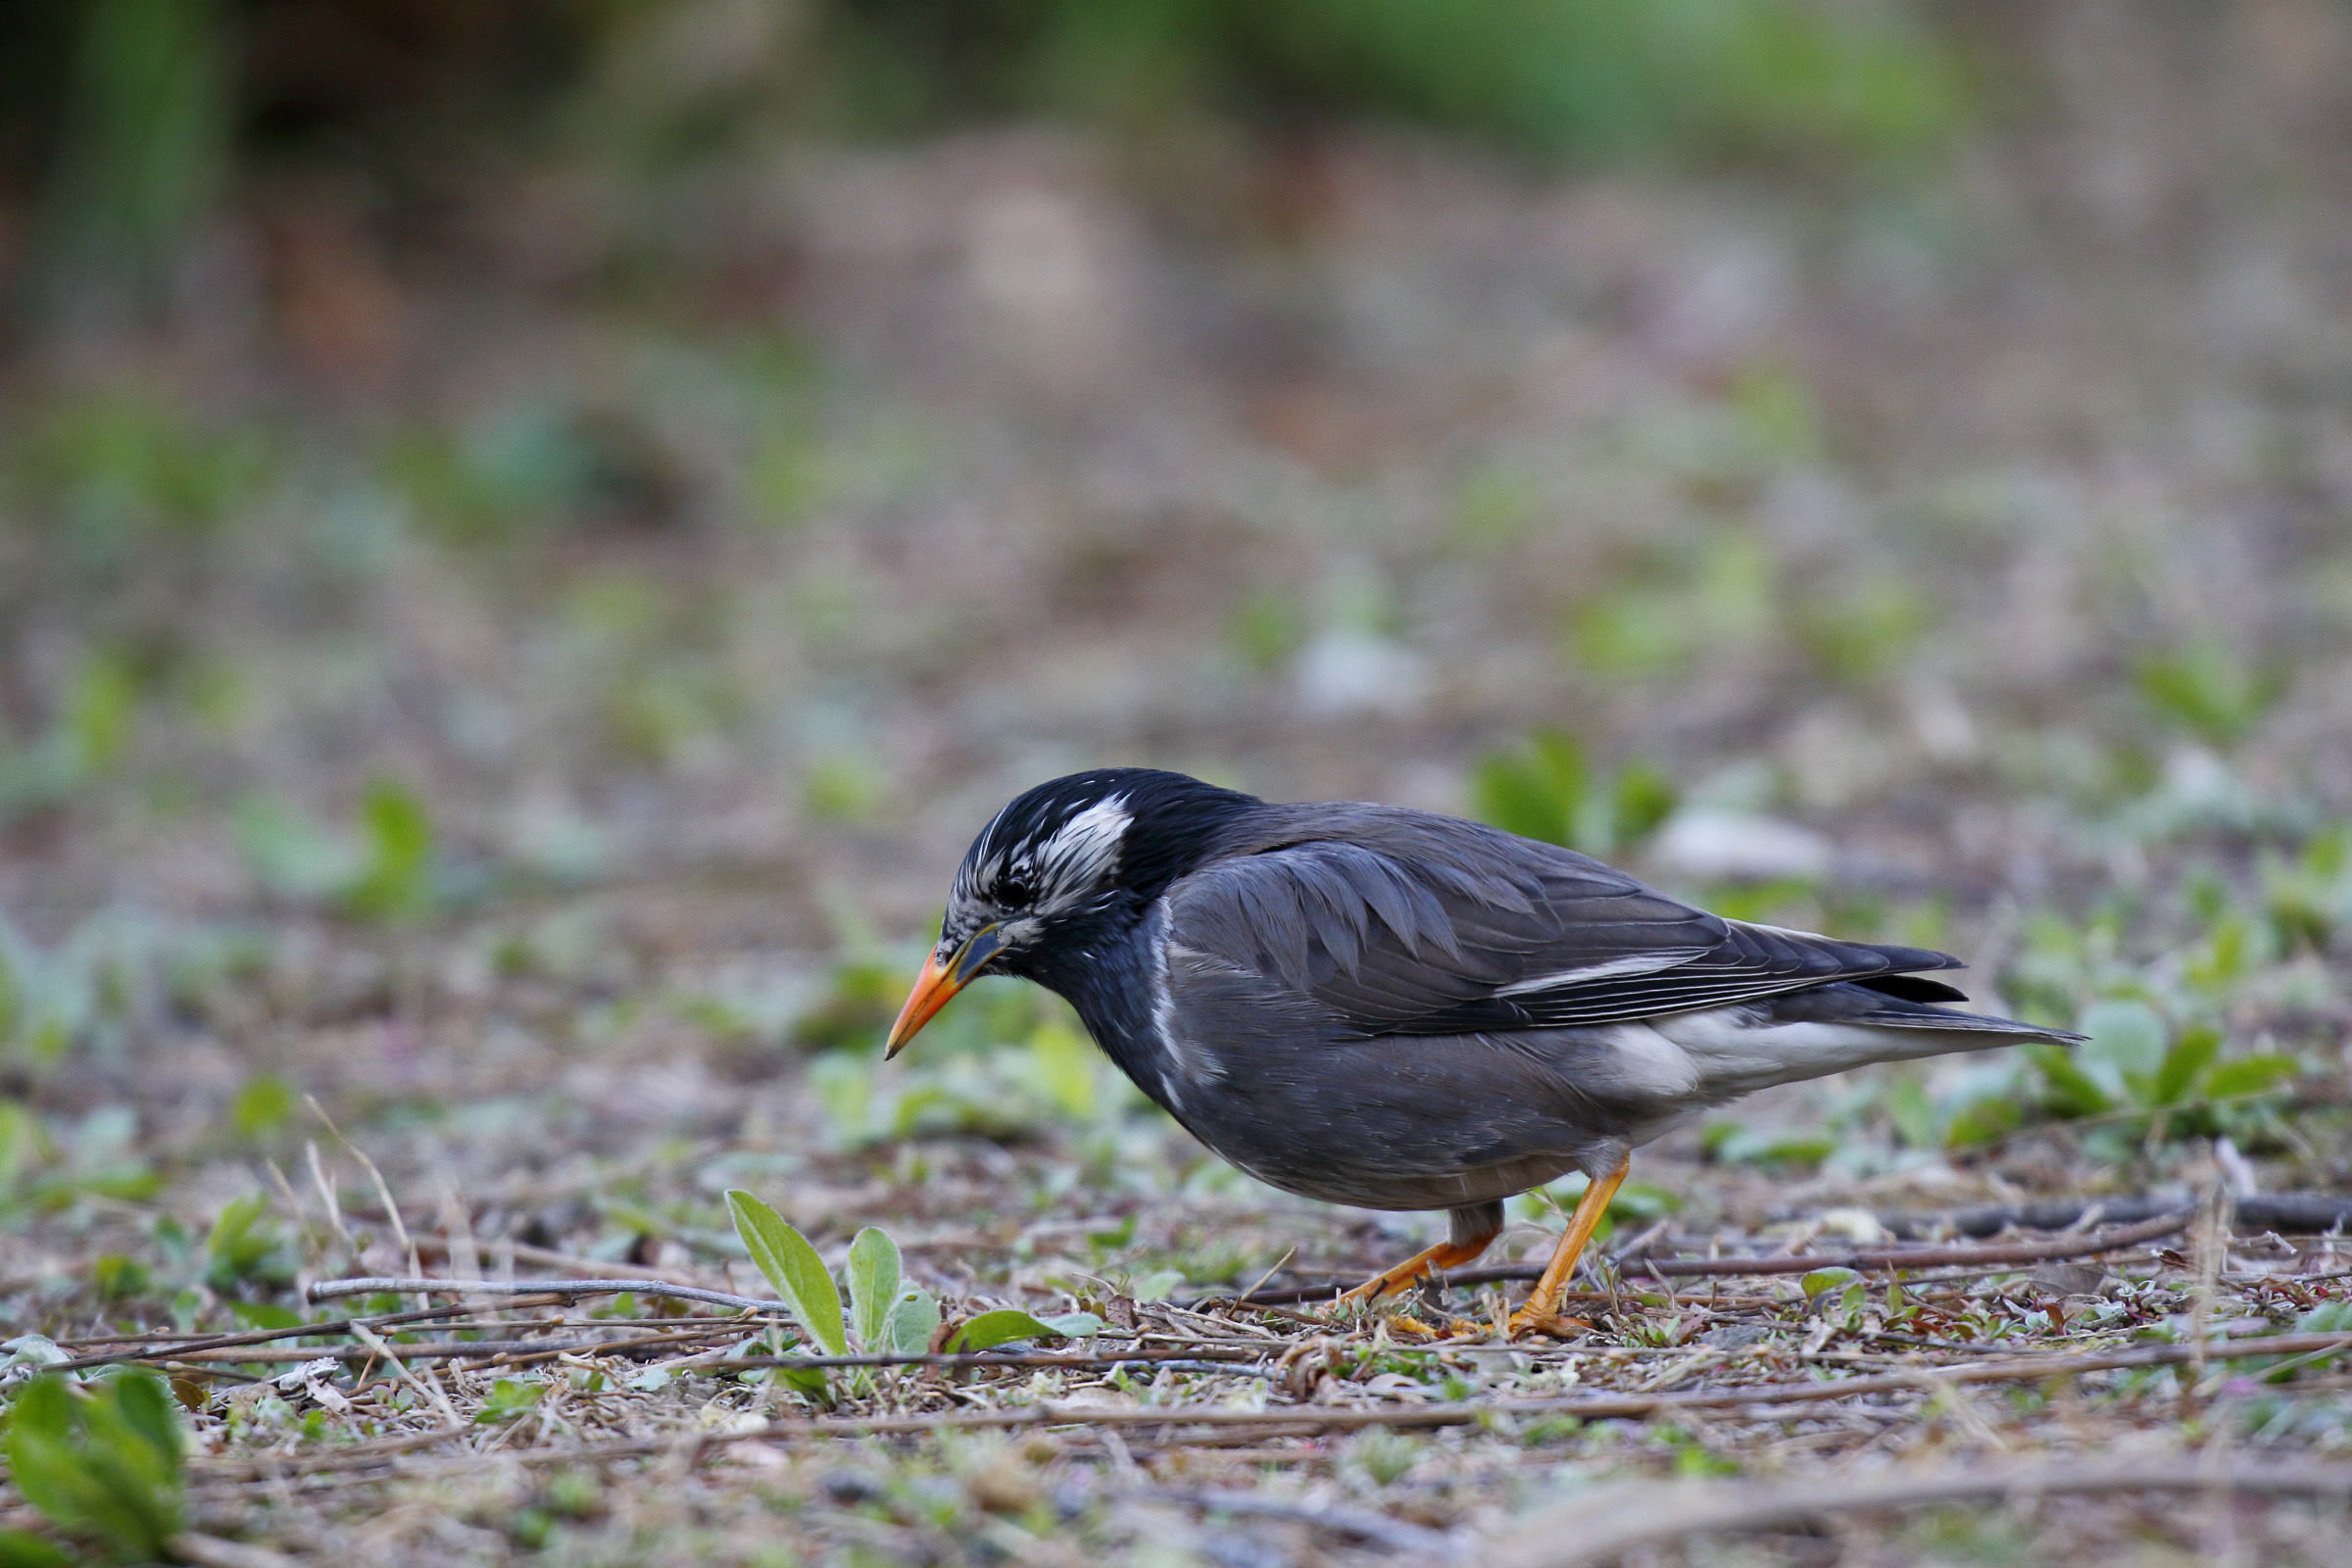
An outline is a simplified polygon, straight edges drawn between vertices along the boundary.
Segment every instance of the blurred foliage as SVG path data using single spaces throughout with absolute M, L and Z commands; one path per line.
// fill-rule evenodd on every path
M 435 9 L 362 0 L 22 0 L 1 23 L 0 149 L 41 174 L 40 297 L 50 317 L 133 312 L 155 301 L 217 193 L 247 172 L 355 162 L 407 200 L 447 188 L 465 162 L 455 147 L 569 146 L 629 170 L 667 171 L 763 127 L 901 132 L 1009 115 L 1059 114 L 1125 129 L 1149 129 L 1217 116 L 1276 127 L 1318 117 L 1372 118 L 1467 135 L 1537 158 L 1800 164 L 1814 171 L 1911 164 L 1946 145 L 1966 117 L 1970 93 L 1954 54 L 1904 0 L 830 0 L 808 12 L 783 1 L 646 0 L 628 6 L 515 0 Z M 572 433 L 542 427 L 469 475 L 465 455 L 417 453 L 416 472 L 471 512 L 482 488 L 592 481 L 597 460 Z M 798 496 L 801 480 L 771 476 L 767 487 Z
M 1898 669 L 1932 621 L 1932 602 L 1923 591 L 1893 573 L 1866 577 L 1840 594 L 1827 595 L 1798 605 L 1797 632 L 1827 677 L 1848 684 L 1862 684 L 1889 670 Z
M 2156 718 L 2218 750 L 2227 750 L 2244 737 L 2284 691 L 2285 681 L 2277 670 L 2257 666 L 2215 638 L 2207 638 L 2143 660 L 2137 669 L 2138 692 Z
M 853 115 L 894 128 L 984 113 L 1044 107 L 1118 122 L 1211 108 L 1283 119 L 1316 111 L 1414 122 L 1545 157 L 1772 156 L 1904 158 L 1936 148 L 1958 124 L 1966 98 L 1958 70 L 1903 7 L 1812 5 L 1793 0 L 846 0 L 832 19 Z
M 62 1535 L 97 1549 L 103 1562 L 142 1563 L 173 1559 L 171 1542 L 179 1529 L 185 1441 L 163 1381 L 144 1369 L 128 1369 L 100 1383 L 78 1384 L 60 1374 L 37 1377 L 18 1391 L 9 1407 L 6 1447 L 14 1483 L 28 1503 Z M 39 1561 L 12 1541 L 0 1544 L 17 1561 Z
M 223 1298 L 240 1294 L 248 1285 L 265 1297 L 293 1284 L 296 1264 L 287 1241 L 269 1218 L 270 1200 L 267 1194 L 255 1193 L 224 1205 L 205 1242 L 204 1283 Z
M 0 827 L 24 814 L 60 807 L 104 778 L 123 760 L 134 738 L 142 694 L 136 672 L 122 659 L 101 653 L 84 658 L 76 667 L 49 724 L 27 743 L 15 744 L 0 727 Z
M 158 303 L 177 254 L 222 178 L 230 143 L 230 14 L 209 0 L 88 0 L 83 6 L 44 223 L 41 282 L 54 310 L 70 314 L 92 306 L 139 309 Z
M 1647 838 L 1672 812 L 1678 796 L 1664 770 L 1644 761 L 1628 762 L 1612 775 L 1591 766 L 1580 744 L 1561 731 L 1537 733 L 1515 751 L 1488 755 L 1475 766 L 1472 782 L 1473 809 L 1485 820 L 1507 831 L 1599 857 L 1615 854 Z
M 844 1148 L 957 1134 L 1016 1143 L 1042 1138 L 1055 1128 L 1115 1133 L 1121 1121 L 1150 1103 L 1068 1019 L 1055 1015 L 1009 1030 L 988 1026 L 980 1047 L 960 1043 L 972 1036 L 941 1025 L 966 1009 L 960 1004 L 926 1028 L 920 1049 L 887 1064 L 869 1054 L 837 1053 L 809 1064 L 809 1078 L 826 1110 L 826 1132 Z
M 1673 538 L 1649 545 L 1634 567 L 1607 589 L 1588 597 L 1572 611 L 1566 627 L 1569 651 L 1578 667 L 1604 676 L 1640 678 L 1679 674 L 1710 650 L 1742 648 L 1768 635 L 1778 619 L 1779 590 L 1773 560 L 1762 540 L 1748 530 L 1724 528 L 1693 539 Z M 1823 625 L 1832 612 L 1805 610 L 1802 619 L 1806 625 Z
M 417 792 L 395 780 L 380 777 L 368 785 L 360 802 L 353 830 L 342 834 L 322 827 L 305 813 L 283 802 L 258 797 L 246 800 L 234 814 L 240 846 L 259 885 L 281 899 L 330 907 L 356 919 L 385 924 L 412 923 L 468 892 L 465 878 L 437 853 L 430 811 Z

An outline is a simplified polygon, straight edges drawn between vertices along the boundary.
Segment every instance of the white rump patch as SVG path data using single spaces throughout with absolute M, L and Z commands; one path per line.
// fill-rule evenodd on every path
M 1614 1053 L 1613 1062 L 1626 1088 L 1662 1099 L 1680 1099 L 1702 1087 L 1702 1068 L 1686 1050 L 1648 1023 L 1628 1023 L 1609 1028 L 1606 1037 Z
M 1681 965 L 1696 956 L 1698 950 L 1676 950 L 1662 953 L 1633 956 L 1528 979 L 1498 989 L 1493 994 L 1497 998 L 1509 998 L 1605 979 L 1650 974 Z
M 1703 1094 L 1724 1098 L 1770 1086 L 1815 1078 L 1874 1062 L 1908 1059 L 2009 1043 L 2008 1037 L 1989 1036 L 1984 1046 L 1957 1041 L 1955 1032 L 1876 1027 L 1860 1022 L 1804 1021 L 1773 1024 L 1759 1021 L 1750 1007 L 1731 1006 L 1676 1014 L 1623 1027 L 1650 1034 L 1677 1050 L 1690 1067 Z

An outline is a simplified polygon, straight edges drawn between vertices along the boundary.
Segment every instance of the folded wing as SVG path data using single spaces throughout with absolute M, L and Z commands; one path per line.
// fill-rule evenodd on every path
M 1918 1004 L 1964 1000 L 1963 993 L 1914 972 L 1960 967 L 1959 959 L 1932 951 L 1857 943 L 1735 921 L 1689 907 L 1590 858 L 1443 816 L 1361 806 L 1320 837 L 1219 859 L 1170 889 L 1170 940 L 1310 997 L 1351 1036 L 1441 1035 L 1596 1025 L 1734 1004 L 1844 980 Z

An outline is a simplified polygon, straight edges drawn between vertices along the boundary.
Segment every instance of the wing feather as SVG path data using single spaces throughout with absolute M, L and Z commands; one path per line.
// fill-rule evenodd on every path
M 1960 960 L 1933 951 L 1849 942 L 1727 919 L 1684 906 L 1591 858 L 1449 818 L 1369 807 L 1352 808 L 1344 837 L 1310 838 L 1214 860 L 1170 888 L 1171 940 L 1278 981 L 1318 1004 L 1345 1036 L 1439 1035 L 1592 1026 L 1744 1003 L 1825 984 L 1957 967 Z M 1905 986 L 1950 990 L 1923 980 Z

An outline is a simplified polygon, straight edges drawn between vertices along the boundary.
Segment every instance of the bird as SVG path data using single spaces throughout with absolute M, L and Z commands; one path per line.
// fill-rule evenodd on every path
M 1577 1171 L 1589 1181 L 1544 1270 L 1505 1327 L 1513 1339 L 1544 1330 L 1638 1148 L 1738 1096 L 1872 1063 L 2083 1037 L 2016 1020 L 1951 1009 L 1966 994 L 1924 973 L 1965 967 L 1944 953 L 1834 938 L 1706 913 L 1571 849 L 1427 810 L 1365 803 L 1275 803 L 1168 770 L 1110 766 L 1049 780 L 1015 797 L 981 829 L 953 877 L 940 934 L 885 1042 L 894 1058 L 960 989 L 985 972 L 1029 980 L 1066 1000 L 1102 1051 L 1156 1104 L 1222 1159 L 1285 1193 L 1378 1210 L 1446 1210 L 1447 1238 L 1343 1294 L 1348 1302 L 1394 1295 L 1478 1258 L 1503 1228 L 1504 1200 Z

